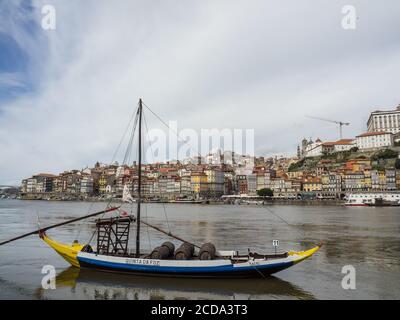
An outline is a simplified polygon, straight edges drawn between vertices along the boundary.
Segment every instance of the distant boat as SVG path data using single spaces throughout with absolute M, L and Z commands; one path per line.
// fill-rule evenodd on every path
M 250 205 L 263 205 L 264 203 L 264 201 L 250 200 L 244 200 L 243 203 Z
M 374 203 L 367 204 L 370 206 L 383 207 L 387 207 L 400 206 L 400 201 L 386 200 L 382 198 L 376 198 L 374 202 Z
M 364 192 L 366 193 L 350 193 L 346 198 L 345 206 L 400 206 L 400 193 L 394 192 L 390 192 L 370 193 Z
M 202 200 L 180 199 L 177 199 L 175 200 L 168 201 L 171 203 L 178 203 L 195 204 L 202 204 L 206 202 Z
M 120 207 L 108 207 L 104 210 L 38 230 L 4 242 L 1 245 L 37 232 L 43 240 L 74 267 L 104 271 L 137 275 L 191 278 L 238 278 L 263 277 L 288 268 L 310 257 L 319 250 L 322 244 L 318 244 L 308 250 L 302 251 L 291 251 L 271 254 L 251 252 L 241 253 L 234 250 L 217 250 L 211 242 L 200 245 L 194 244 L 145 221 L 141 220 L 142 186 L 142 102 L 140 98 L 132 134 L 134 136 L 136 124 L 138 124 L 138 176 L 136 207 L 136 215 L 129 214 Z M 118 214 L 112 217 L 97 219 L 96 224 L 97 239 L 95 249 L 89 244 L 82 244 L 75 242 L 70 245 L 57 242 L 48 237 L 46 233 L 49 229 L 95 216 L 107 214 L 113 212 Z M 142 224 L 152 228 L 183 243 L 175 250 L 174 244 L 168 241 L 157 247 L 151 252 L 143 253 L 140 248 L 141 240 L 140 228 Z M 131 224 L 136 224 L 136 247 L 134 251 L 129 250 L 128 246 Z M 128 189 L 124 187 L 122 199 L 130 203 L 133 209 L 133 198 Z

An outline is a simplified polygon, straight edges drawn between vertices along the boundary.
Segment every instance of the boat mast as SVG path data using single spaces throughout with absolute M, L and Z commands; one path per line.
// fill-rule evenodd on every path
M 142 99 L 139 99 L 139 126 L 138 131 L 139 129 L 139 135 L 138 137 L 139 141 L 138 145 L 139 149 L 138 156 L 138 193 L 137 214 L 137 222 L 136 243 L 136 257 L 139 258 L 140 256 L 140 220 L 141 198 L 141 170 L 142 158 L 141 160 L 142 154 L 142 135 L 141 137 L 142 131 L 141 127 L 142 123 Z

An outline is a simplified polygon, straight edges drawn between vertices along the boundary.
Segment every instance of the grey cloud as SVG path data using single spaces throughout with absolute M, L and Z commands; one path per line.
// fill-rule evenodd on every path
M 346 1 L 201 1 L 153 1 L 115 1 L 34 1 L 37 13 L 43 4 L 54 4 L 57 10 L 57 31 L 37 34 L 41 41 L 32 54 L 32 66 L 41 66 L 35 73 L 40 83 L 38 89 L 0 107 L 0 149 L 9 151 L 0 158 L 0 183 L 13 182 L 38 171 L 56 172 L 72 168 L 81 168 L 96 161 L 109 162 L 139 96 L 166 120 L 177 120 L 180 128 L 255 128 L 256 151 L 266 155 L 274 153 L 290 155 L 295 153 L 297 141 L 310 136 L 334 140 L 338 134 L 336 126 L 305 118 L 306 114 L 351 122 L 351 126 L 345 129 L 346 136 L 352 136 L 364 130 L 367 114 L 378 107 L 392 107 L 400 102 L 398 82 L 400 71 L 400 50 L 398 38 L 400 4 L 396 1 L 353 1 L 359 17 L 356 30 L 346 31 L 341 28 L 341 9 Z M 162 127 L 149 115 L 149 126 Z M 11 139 L 7 137 L 7 132 L 14 132 Z M 24 35 L 26 41 L 33 41 Z

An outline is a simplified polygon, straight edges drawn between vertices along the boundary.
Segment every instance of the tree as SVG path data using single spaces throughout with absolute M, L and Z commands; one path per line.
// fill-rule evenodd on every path
M 400 159 L 396 159 L 395 163 L 395 167 L 396 169 L 400 169 Z
M 301 168 L 305 163 L 306 158 L 304 158 L 299 161 L 292 163 L 290 165 L 288 169 L 289 172 L 296 171 L 296 170 Z
M 356 152 L 360 149 L 356 146 L 354 147 L 353 147 L 349 150 L 352 152 Z
M 273 190 L 272 190 L 268 188 L 262 188 L 264 189 L 257 190 L 257 192 L 258 196 L 265 197 L 272 197 L 273 195 Z
M 387 159 L 396 158 L 398 154 L 397 152 L 390 149 L 384 149 L 386 150 L 382 150 L 374 154 L 371 158 L 374 161 L 376 161 L 380 159 Z

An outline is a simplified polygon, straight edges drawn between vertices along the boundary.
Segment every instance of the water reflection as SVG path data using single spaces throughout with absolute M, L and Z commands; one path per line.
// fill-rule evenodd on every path
M 264 279 L 239 279 L 235 280 L 229 279 L 177 279 L 113 274 L 88 270 L 82 270 L 71 267 L 59 273 L 56 279 L 57 290 L 65 297 L 65 290 L 69 290 L 74 298 L 87 299 L 103 299 L 107 300 L 126 299 L 132 300 L 143 299 L 161 300 L 198 299 L 280 299 L 316 299 L 312 294 L 288 282 L 272 276 Z M 47 290 L 37 289 L 37 297 L 43 299 L 53 298 L 57 296 Z

